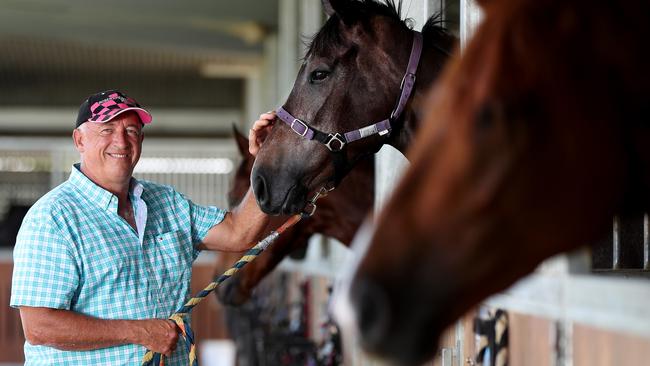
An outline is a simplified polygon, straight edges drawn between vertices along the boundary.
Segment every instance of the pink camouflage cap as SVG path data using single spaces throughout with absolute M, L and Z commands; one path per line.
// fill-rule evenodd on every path
M 76 128 L 86 122 L 104 123 L 108 122 L 117 116 L 127 111 L 133 111 L 137 113 L 142 123 L 147 124 L 151 123 L 152 118 L 151 114 L 139 105 L 134 99 L 119 91 L 115 90 L 108 90 L 92 95 L 85 100 L 80 107 L 76 123 Z

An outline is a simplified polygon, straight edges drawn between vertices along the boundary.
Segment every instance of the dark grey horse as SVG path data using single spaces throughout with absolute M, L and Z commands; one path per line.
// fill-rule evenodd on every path
M 271 214 L 291 214 L 299 212 L 304 208 L 308 195 L 324 186 L 336 186 L 357 161 L 376 152 L 384 144 L 389 144 L 404 152 L 418 127 L 421 101 L 426 92 L 435 80 L 448 57 L 455 41 L 439 24 L 438 17 L 432 17 L 423 28 L 421 37 L 410 29 L 400 14 L 401 5 L 388 0 L 386 4 L 371 0 L 333 0 L 323 3 L 331 16 L 312 41 L 289 97 L 278 115 L 285 123 L 278 121 L 258 153 L 251 177 L 251 181 L 257 201 L 264 212 Z M 418 37 L 422 45 L 420 57 L 411 76 L 408 71 Z M 404 97 L 401 86 L 408 90 L 413 86 L 411 95 Z

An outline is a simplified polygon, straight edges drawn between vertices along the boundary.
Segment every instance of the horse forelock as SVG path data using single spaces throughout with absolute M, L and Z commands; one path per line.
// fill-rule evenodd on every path
M 360 23 L 366 27 L 369 23 L 370 19 L 377 16 L 381 16 L 389 19 L 400 25 L 404 29 L 412 29 L 412 19 L 402 17 L 402 1 L 386 0 L 383 2 L 375 0 L 350 1 L 350 6 L 345 15 L 347 24 L 356 24 Z M 343 22 L 342 16 L 334 13 L 326 22 L 319 32 L 315 34 L 311 41 L 307 45 L 307 56 L 311 54 L 326 54 L 331 48 L 343 45 L 343 39 L 341 36 L 341 26 Z M 451 35 L 446 27 L 441 13 L 434 13 L 427 21 L 421 29 L 426 43 L 442 48 L 446 53 L 450 53 L 456 41 L 455 37 Z
M 308 46 L 307 56 L 312 55 L 326 54 L 330 52 L 333 47 L 338 47 L 344 45 L 344 39 L 341 34 L 341 27 L 344 23 L 344 16 L 346 24 L 360 24 L 367 28 L 371 19 L 377 16 L 385 17 L 404 27 L 405 29 L 409 28 L 408 19 L 402 19 L 401 10 L 401 1 L 396 2 L 392 0 L 387 0 L 384 2 L 374 0 L 349 1 L 349 7 L 345 10 L 345 14 L 333 14 L 326 22 L 319 32 L 315 34 Z

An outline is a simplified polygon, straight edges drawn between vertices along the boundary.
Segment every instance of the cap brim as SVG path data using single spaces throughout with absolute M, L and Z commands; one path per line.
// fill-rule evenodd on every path
M 130 111 L 135 111 L 138 115 L 140 119 L 143 124 L 148 124 L 152 122 L 152 117 L 150 113 L 143 108 L 135 107 L 129 107 L 119 111 L 113 115 L 108 119 L 104 121 L 94 121 L 91 119 L 88 120 L 88 122 L 99 123 L 105 123 L 110 121 L 119 115 L 125 112 Z

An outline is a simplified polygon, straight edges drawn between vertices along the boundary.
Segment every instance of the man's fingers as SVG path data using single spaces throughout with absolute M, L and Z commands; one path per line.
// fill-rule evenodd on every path
M 275 113 L 272 111 L 266 113 L 262 113 L 257 121 L 255 121 L 249 131 L 249 152 L 255 156 L 261 146 L 266 138 L 275 121 L 276 117 Z
M 253 124 L 252 128 L 254 131 L 258 131 L 263 129 L 267 127 L 268 126 L 273 125 L 273 122 L 270 120 L 258 120 Z
M 168 325 L 169 325 L 169 329 L 175 334 L 176 334 L 181 331 L 181 330 L 177 324 L 173 321 L 171 320 L 166 320 Z

